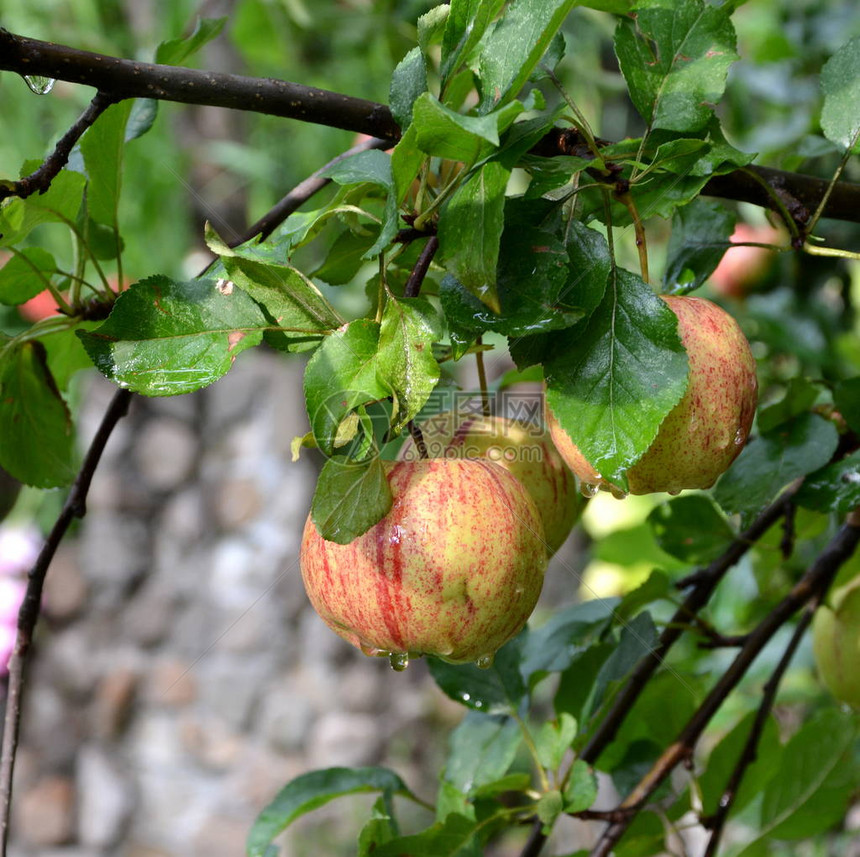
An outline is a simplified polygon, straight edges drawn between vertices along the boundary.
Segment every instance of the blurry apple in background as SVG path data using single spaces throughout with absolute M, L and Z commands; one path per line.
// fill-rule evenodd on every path
M 474 661 L 480 666 L 490 666 L 494 652 L 523 628 L 539 597 L 547 562 L 542 526 L 535 504 L 521 483 L 502 467 L 483 459 L 459 460 L 434 459 L 389 464 L 388 477 L 394 504 L 382 521 L 347 545 L 323 540 L 309 516 L 305 527 L 301 551 L 301 571 L 308 596 L 316 610 L 333 631 L 370 656 L 388 656 L 394 669 L 404 669 L 410 657 L 432 654 L 454 663 Z
M 834 591 L 830 599 L 830 605 L 824 604 L 817 609 L 813 621 L 813 649 L 816 665 L 822 681 L 836 699 L 860 710 L 860 578 L 856 578 L 848 584 Z
M 728 248 L 710 278 L 716 292 L 721 295 L 737 299 L 745 296 L 755 289 L 765 278 L 775 264 L 779 252 L 762 247 L 740 246 Z M 738 223 L 731 238 L 733 243 L 751 242 L 765 244 L 785 244 L 785 235 L 778 229 L 771 226 L 755 226 L 744 223 Z
M 524 485 L 534 499 L 543 524 L 548 554 L 553 555 L 564 542 L 581 513 L 586 501 L 579 491 L 576 479 L 557 451 L 548 432 L 537 425 L 496 416 L 470 416 L 453 410 L 430 418 L 420 426 L 429 457 L 447 459 L 486 458 L 504 467 Z M 415 461 L 420 458 L 414 439 L 409 438 L 400 449 L 398 460 Z
M 630 494 L 641 494 L 709 488 L 739 454 L 747 440 L 757 404 L 756 364 L 748 343 L 736 321 L 716 304 L 701 298 L 663 295 L 663 299 L 678 318 L 678 332 L 689 356 L 689 382 L 684 396 L 663 421 L 651 446 L 627 473 Z M 569 466 L 584 484 L 610 490 L 610 486 L 587 460 L 547 406 L 547 422 L 556 447 Z

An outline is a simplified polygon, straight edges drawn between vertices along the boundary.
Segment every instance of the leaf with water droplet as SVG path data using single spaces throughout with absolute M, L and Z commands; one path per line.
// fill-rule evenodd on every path
M 228 371 L 239 353 L 259 343 L 269 323 L 256 303 L 241 289 L 235 287 L 229 295 L 217 290 L 215 281 L 207 279 L 179 282 L 160 275 L 134 284 L 119 296 L 107 321 L 94 331 L 78 333 L 90 357 L 107 378 L 130 390 L 151 396 L 166 396 L 191 392 L 212 383 Z
M 474 664 L 453 665 L 434 658 L 427 659 L 431 674 L 441 689 L 451 698 L 475 710 L 493 714 L 516 712 L 527 697 L 527 691 L 519 670 L 519 637 L 504 645 L 496 654 L 493 665 L 487 669 L 480 669 Z

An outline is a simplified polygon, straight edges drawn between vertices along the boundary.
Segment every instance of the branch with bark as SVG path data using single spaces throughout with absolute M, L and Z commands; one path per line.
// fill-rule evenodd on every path
M 334 92 L 270 78 L 258 78 L 127 60 L 24 37 L 0 28 L 0 70 L 26 75 L 36 75 L 94 87 L 112 99 L 145 98 L 181 103 L 221 107 L 284 117 L 365 134 L 396 143 L 402 133 L 386 105 Z M 793 218 L 802 220 L 804 212 L 814 212 L 827 192 L 829 182 L 820 178 L 763 167 L 752 166 L 710 179 L 702 193 L 777 210 L 787 208 Z M 860 223 L 860 185 L 846 182 L 835 183 L 821 216 Z M 536 154 L 549 157 L 577 151 L 578 132 L 571 129 L 558 129 L 547 135 L 532 151 Z

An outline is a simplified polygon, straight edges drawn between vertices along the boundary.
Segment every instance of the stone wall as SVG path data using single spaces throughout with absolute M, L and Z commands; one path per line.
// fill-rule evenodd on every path
M 317 470 L 312 453 L 291 464 L 290 439 L 307 431 L 301 396 L 301 363 L 260 351 L 243 355 L 227 377 L 198 395 L 162 400 L 137 399 L 111 441 L 92 489 L 85 523 L 60 552 L 50 572 L 24 711 L 13 820 L 13 854 L 17 857 L 238 857 L 256 814 L 288 779 L 311 769 L 333 765 L 384 764 L 392 766 L 420 793 L 431 799 L 445 746 L 442 735 L 463 713 L 436 689 L 421 661 L 399 675 L 383 660 L 366 658 L 331 634 L 309 606 L 299 576 L 297 552 Z M 337 802 L 296 825 L 285 839 L 285 856 L 350 854 L 367 799 Z M 546 601 L 557 604 L 575 594 L 570 543 L 550 572 Z M 82 436 L 91 436 L 114 389 L 93 376 L 85 399 Z

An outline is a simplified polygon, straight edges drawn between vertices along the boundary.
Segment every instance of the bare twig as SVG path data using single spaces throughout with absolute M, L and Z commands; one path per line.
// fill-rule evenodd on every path
M 125 60 L 23 37 L 0 29 L 0 69 L 27 75 L 37 75 L 92 86 L 118 99 L 141 97 L 184 103 L 216 106 L 285 117 L 397 141 L 401 131 L 386 105 L 280 80 L 256 78 Z M 704 186 L 703 194 L 752 203 L 767 208 L 777 207 L 772 194 L 783 195 L 812 212 L 818 208 L 830 185 L 827 180 L 753 165 L 712 179 Z M 821 216 L 860 223 L 860 185 L 841 181 L 833 185 Z M 586 157 L 591 154 L 582 135 L 574 129 L 557 128 L 534 148 L 533 153 L 548 156 L 580 152 Z M 599 146 L 609 143 L 598 139 Z
M 404 293 L 404 297 L 417 297 L 430 266 L 433 258 L 439 247 L 439 241 L 436 235 L 431 235 L 421 253 L 409 277 L 405 286 Z
M 848 519 L 806 573 L 750 634 L 746 643 L 730 666 L 717 682 L 676 739 L 664 752 L 619 807 L 639 810 L 653 793 L 680 762 L 690 757 L 700 736 L 725 699 L 741 680 L 755 659 L 780 627 L 800 608 L 826 591 L 842 564 L 852 556 L 860 539 L 860 520 L 855 516 Z M 622 822 L 610 824 L 591 853 L 591 857 L 607 857 L 635 817 L 635 812 Z
M 715 857 L 724 826 L 735 800 L 741 783 L 749 767 L 756 759 L 757 749 L 782 679 L 812 619 L 818 598 L 815 603 L 809 605 L 802 615 L 779 663 L 763 688 L 763 696 L 743 749 L 724 789 L 716 813 L 706 822 L 712 831 L 706 850 L 703 857 Z
M 47 190 L 51 182 L 59 173 L 67 162 L 73 148 L 84 133 L 109 106 L 117 101 L 103 92 L 99 91 L 82 114 L 57 143 L 53 151 L 35 172 L 6 186 L 0 185 L 0 200 L 13 196 L 24 198 L 36 192 L 42 193 Z
M 118 421 L 126 414 L 132 394 L 128 391 L 120 389 L 115 394 L 103 418 L 60 513 L 29 575 L 27 589 L 19 611 L 16 642 L 9 664 L 9 679 L 0 764 L 0 857 L 6 857 L 13 776 L 18 740 L 25 666 L 40 610 L 43 586 L 50 563 L 69 526 L 75 518 L 83 518 L 86 512 L 86 499 L 94 473 L 111 434 Z

